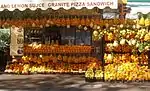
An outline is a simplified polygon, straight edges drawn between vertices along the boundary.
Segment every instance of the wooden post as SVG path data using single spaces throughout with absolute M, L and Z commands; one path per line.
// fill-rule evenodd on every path
M 119 4 L 119 7 L 118 7 L 120 11 L 119 18 L 121 19 L 121 23 L 124 23 L 126 12 L 124 12 L 124 10 L 126 6 L 126 4 Z
M 148 67 L 150 70 L 150 49 L 147 54 L 148 56 Z

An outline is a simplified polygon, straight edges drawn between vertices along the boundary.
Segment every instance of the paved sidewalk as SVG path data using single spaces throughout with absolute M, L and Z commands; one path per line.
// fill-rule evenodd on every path
M 0 91 L 150 91 L 150 83 L 147 82 L 143 83 L 115 83 L 99 82 L 95 82 L 89 83 L 91 82 L 85 82 L 84 76 L 78 75 L 57 75 L 59 74 L 53 75 L 17 75 L 11 75 L 1 74 L 0 77 Z

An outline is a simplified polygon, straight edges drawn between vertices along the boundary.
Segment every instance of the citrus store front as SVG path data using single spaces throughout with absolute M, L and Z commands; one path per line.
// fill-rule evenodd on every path
M 135 47 L 135 45 L 141 45 L 141 41 L 149 41 L 148 37 L 144 37 L 150 34 L 145 30 L 142 39 L 136 38 L 138 41 L 135 40 L 135 36 L 141 31 L 133 31 L 135 30 L 133 26 L 137 24 L 132 20 L 127 20 L 122 17 L 119 20 L 118 13 L 123 17 L 126 13 L 122 11 L 124 6 L 118 9 L 118 4 L 117 0 L 105 1 L 96 0 L 94 1 L 76 1 L 72 0 L 64 1 L 45 1 L 31 2 L 15 2 L 11 4 L 4 1 L 4 4 L 1 5 L 1 25 L 4 29 L 11 26 L 11 31 L 10 54 L 13 58 L 13 60 L 7 64 L 5 72 L 7 73 L 24 74 L 38 74 L 36 73 L 45 74 L 50 73 L 81 74 L 85 74 L 86 80 L 92 79 L 109 81 L 112 80 L 126 81 L 139 80 L 149 80 L 149 70 L 144 64 L 148 64 L 148 59 L 145 53 L 147 50 L 148 42 L 143 47 L 139 46 Z M 112 16 L 107 16 L 108 14 L 103 13 L 110 13 L 111 11 Z M 135 76 L 132 77 L 133 71 Z M 129 68 L 132 66 L 133 70 Z M 127 24 L 131 26 L 129 28 Z M 109 7 L 111 8 L 104 8 Z M 140 75 L 145 74 L 147 75 Z
M 97 29 L 100 20 L 102 20 L 102 11 L 105 7 L 109 7 L 112 9 L 118 9 L 118 4 L 117 0 L 105 1 L 98 1 L 100 0 L 92 1 L 87 0 L 77 1 L 72 0 L 58 1 L 60 0 L 50 1 L 46 0 L 29 2 L 24 0 L 25 1 L 15 1 L 11 3 L 7 0 L 6 0 L 1 3 L 0 7 L 1 15 L 1 28 L 9 28 L 11 36 L 10 41 L 11 39 L 10 46 L 10 54 L 13 59 L 7 64 L 5 72 L 8 73 L 22 74 L 45 73 L 59 73 L 84 74 L 88 66 L 95 62 L 100 64 L 101 57 L 96 53 L 96 49 L 100 51 L 99 49 L 101 42 L 99 38 L 97 39 L 97 43 L 93 43 L 92 36 L 94 25 L 96 30 Z

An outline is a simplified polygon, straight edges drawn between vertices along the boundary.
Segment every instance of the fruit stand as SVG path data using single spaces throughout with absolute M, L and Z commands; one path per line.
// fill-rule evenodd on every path
M 31 27 L 26 27 L 24 31 L 25 31 L 24 36 L 24 55 L 21 57 L 16 58 L 18 59 L 14 59 L 15 61 L 9 63 L 9 64 L 6 68 L 6 72 L 11 73 L 23 74 L 44 73 L 71 73 L 76 74 L 84 73 L 87 68 L 87 66 L 94 62 L 99 62 L 99 59 L 93 56 L 92 56 L 94 49 L 94 48 L 91 44 L 91 37 L 92 29 L 88 27 L 90 26 L 89 21 L 92 21 L 88 18 L 86 19 L 82 18 L 80 21 L 80 18 L 76 17 L 72 17 L 72 19 L 66 18 L 62 17 L 64 18 L 49 18 L 49 20 L 44 19 L 45 24 L 46 26 L 40 25 L 42 26 L 37 26 L 41 24 L 37 24 L 38 22 L 32 22 Z M 86 40 L 82 38 L 80 38 L 80 33 L 83 33 L 81 34 L 89 40 Z M 80 26 L 76 27 L 73 27 L 79 24 L 81 24 L 81 29 Z M 40 20 L 36 20 L 40 22 L 44 20 L 41 19 Z M 74 39 L 78 38 L 79 38 L 78 41 Z M 67 35 L 67 33 L 69 34 L 70 33 L 72 35 Z M 23 22 L 25 21 L 20 21 Z M 86 23 L 84 22 L 87 21 Z M 24 23 L 27 24 L 29 23 Z M 81 42 L 79 41 L 82 40 Z
M 16 38 L 18 44 L 11 44 L 11 48 L 17 49 L 12 51 L 12 52 L 16 51 L 12 61 L 7 64 L 5 72 L 13 74 L 47 74 L 51 73 L 56 74 L 56 73 L 75 74 L 84 74 L 87 81 L 91 80 L 94 81 L 146 81 L 150 80 L 150 69 L 148 68 L 150 65 L 149 51 L 150 43 L 150 29 L 148 28 L 150 24 L 150 19 L 146 16 L 141 16 L 138 20 L 130 19 L 124 19 L 126 12 L 123 12 L 123 5 L 122 7 L 119 13 L 120 13 L 121 19 L 103 19 L 103 10 L 109 3 L 110 7 L 105 10 L 117 9 L 118 3 L 114 0 L 108 3 L 102 0 L 106 5 L 101 5 L 102 2 L 98 0 L 92 1 L 87 2 L 86 0 L 81 2 L 70 1 L 66 2 L 48 2 L 43 0 L 42 2 L 34 2 L 30 3 L 24 2 L 10 5 L 9 3 L 0 5 L 1 9 L 0 18 L 0 24 L 2 28 L 7 28 L 11 27 L 11 31 L 17 31 L 12 33 L 15 35 L 15 33 L 21 34 L 18 39 Z M 5 8 L 9 10 L 2 10 Z M 19 44 L 20 47 L 16 48 Z M 28 9 L 29 6 L 32 9 Z M 61 8 L 62 5 L 64 9 Z M 115 12 L 118 10 L 114 10 Z M 14 15 L 18 15 L 17 17 Z M 83 7 L 88 6 L 85 8 Z
M 103 23 L 108 21 L 103 21 L 101 17 L 102 17 L 101 10 L 108 6 L 113 9 L 117 9 L 117 0 L 112 0 L 112 2 L 101 1 L 97 0 L 93 1 L 73 1 L 67 0 L 60 2 L 61 1 L 52 2 L 44 0 L 37 2 L 17 2 L 11 4 L 6 1 L 10 0 L 5 0 L 0 5 L 1 9 L 1 19 L 0 23 L 2 28 L 7 28 L 11 27 L 12 32 L 11 37 L 18 32 L 19 38 L 14 37 L 11 42 L 10 47 L 10 53 L 13 57 L 12 61 L 8 63 L 5 71 L 6 73 L 25 74 L 34 74 L 41 73 L 39 74 L 54 73 L 84 74 L 87 68 L 92 66 L 93 64 L 97 64 L 101 65 L 101 60 L 102 56 L 99 54 L 101 50 L 99 50 L 102 43 L 101 38 L 93 36 L 94 34 L 93 30 L 103 26 Z M 22 37 L 22 33 L 24 33 L 24 38 Z M 16 39 L 17 43 L 13 40 Z M 64 9 L 60 8 L 63 6 Z M 14 41 L 14 44 L 11 43 Z M 109 21 L 112 22 L 114 21 Z

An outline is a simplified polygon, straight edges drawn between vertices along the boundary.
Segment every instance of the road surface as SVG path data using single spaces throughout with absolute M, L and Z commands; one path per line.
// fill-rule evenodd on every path
M 15 75 L 1 74 L 0 77 L 0 91 L 150 91 L 150 83 L 147 82 L 143 83 L 136 83 L 138 82 L 130 83 L 117 83 L 99 82 L 85 82 L 84 76 L 78 75 L 62 75 L 58 74 L 54 75 L 53 74 L 49 75 L 42 75 L 38 74 L 34 75 Z

